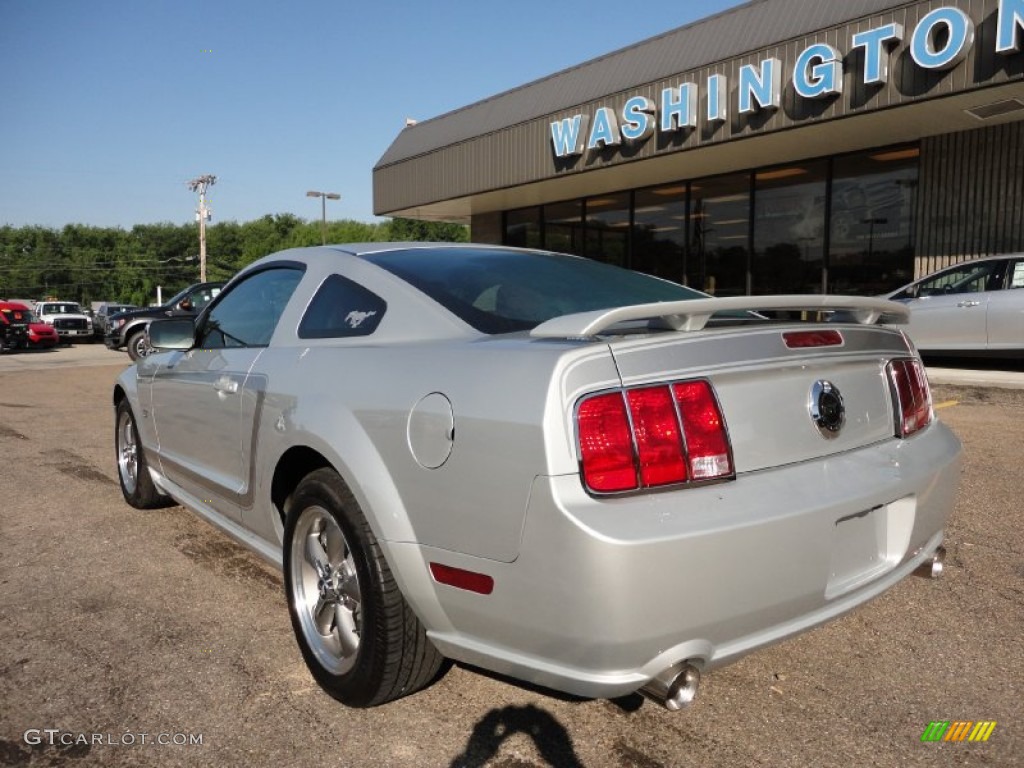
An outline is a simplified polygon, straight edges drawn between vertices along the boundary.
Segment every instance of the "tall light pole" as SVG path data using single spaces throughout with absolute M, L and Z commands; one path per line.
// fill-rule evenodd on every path
M 873 235 L 875 224 L 883 225 L 888 223 L 888 218 L 882 217 L 870 217 L 861 219 L 861 223 L 869 225 L 869 245 L 867 259 L 869 266 L 873 256 Z
M 340 194 L 328 192 L 312 191 L 307 191 L 306 197 L 320 197 L 322 204 L 322 217 L 321 222 L 322 240 L 322 244 L 326 245 L 326 199 L 336 200 L 340 200 Z
M 199 193 L 199 206 L 196 212 L 200 230 L 200 282 L 206 282 L 206 221 L 211 217 L 211 212 L 206 206 L 205 194 L 208 187 L 216 184 L 216 176 L 207 174 L 191 180 L 188 184 L 191 191 Z

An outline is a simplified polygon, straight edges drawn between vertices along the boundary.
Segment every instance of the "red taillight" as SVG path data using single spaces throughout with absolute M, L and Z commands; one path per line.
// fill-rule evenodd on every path
M 673 392 L 682 416 L 691 476 L 696 480 L 710 479 L 731 475 L 732 471 L 728 439 L 723 419 L 710 384 L 703 380 L 673 384 Z
M 786 347 L 792 349 L 842 345 L 843 341 L 841 333 L 835 330 L 803 331 L 786 332 L 782 334 Z
M 908 437 L 926 426 L 932 421 L 932 406 L 929 386 L 921 362 L 915 359 L 898 359 L 890 362 L 887 367 L 894 395 L 898 437 Z
M 641 484 L 647 487 L 682 482 L 688 478 L 678 418 L 671 394 L 667 387 L 657 387 L 631 390 L 626 393 L 633 422 L 640 467 Z
M 589 398 L 580 404 L 578 414 L 579 436 L 585 483 L 590 489 L 600 493 L 604 493 L 636 489 L 637 479 L 632 436 L 621 391 Z
M 577 415 L 582 474 L 586 488 L 597 493 L 610 493 L 725 478 L 733 474 L 726 426 L 712 388 L 708 381 L 699 380 L 639 388 L 593 396 L 581 401 Z

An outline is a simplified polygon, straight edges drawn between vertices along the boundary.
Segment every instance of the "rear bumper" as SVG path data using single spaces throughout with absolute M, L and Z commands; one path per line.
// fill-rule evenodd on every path
M 447 656 L 584 696 L 613 697 L 635 691 L 668 666 L 686 659 L 706 670 L 830 620 L 877 596 L 915 570 L 942 541 L 942 530 L 953 507 L 959 479 L 960 442 L 938 422 L 906 441 L 895 440 L 823 459 L 745 475 L 725 484 L 616 499 L 592 499 L 582 490 L 578 476 L 538 477 L 531 495 L 519 559 L 509 565 L 435 550 L 421 551 L 422 558 L 493 575 L 496 587 L 489 597 L 433 584 L 441 615 L 427 619 L 432 640 Z

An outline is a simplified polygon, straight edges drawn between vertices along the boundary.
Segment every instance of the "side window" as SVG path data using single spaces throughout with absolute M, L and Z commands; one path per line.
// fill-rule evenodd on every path
M 269 342 L 287 303 L 303 275 L 302 270 L 290 267 L 262 270 L 249 276 L 232 288 L 205 318 L 197 336 L 199 346 L 206 349 L 221 348 L 266 346 Z
M 947 294 L 973 293 L 990 290 L 990 285 L 999 271 L 999 261 L 991 261 L 978 264 L 966 264 L 947 270 L 920 284 L 918 295 L 922 297 Z
M 213 300 L 220 292 L 220 287 L 215 287 L 211 288 L 207 287 L 197 291 L 191 296 L 195 310 L 201 310 Z
M 360 285 L 339 275 L 331 275 L 323 282 L 310 303 L 299 325 L 298 334 L 300 338 L 338 338 L 364 336 L 371 334 L 376 330 L 387 309 L 386 301 Z
M 1011 262 L 1010 266 L 1009 279 L 1007 287 L 1010 289 L 1024 288 L 1024 259 Z

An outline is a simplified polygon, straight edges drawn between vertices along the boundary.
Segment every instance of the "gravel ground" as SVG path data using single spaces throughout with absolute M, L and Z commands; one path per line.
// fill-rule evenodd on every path
M 307 673 L 291 633 L 279 575 L 180 507 L 140 513 L 121 502 L 112 455 L 111 385 L 128 358 L 102 348 L 82 348 L 0 358 L 0 623 L 0 764 L 22 766 L 150 765 L 161 766 L 632 766 L 847 766 L 1024 765 L 1024 555 L 1021 478 L 1024 449 L 1024 391 L 941 386 L 934 392 L 940 415 L 966 444 L 962 488 L 947 534 L 947 575 L 941 580 L 910 579 L 851 615 L 707 675 L 694 706 L 673 714 L 635 695 L 614 701 L 574 699 L 456 666 L 428 690 L 379 709 L 350 711 L 321 692 Z M 998 724 L 987 743 L 921 743 L 920 736 L 931 720 L 995 720 Z

